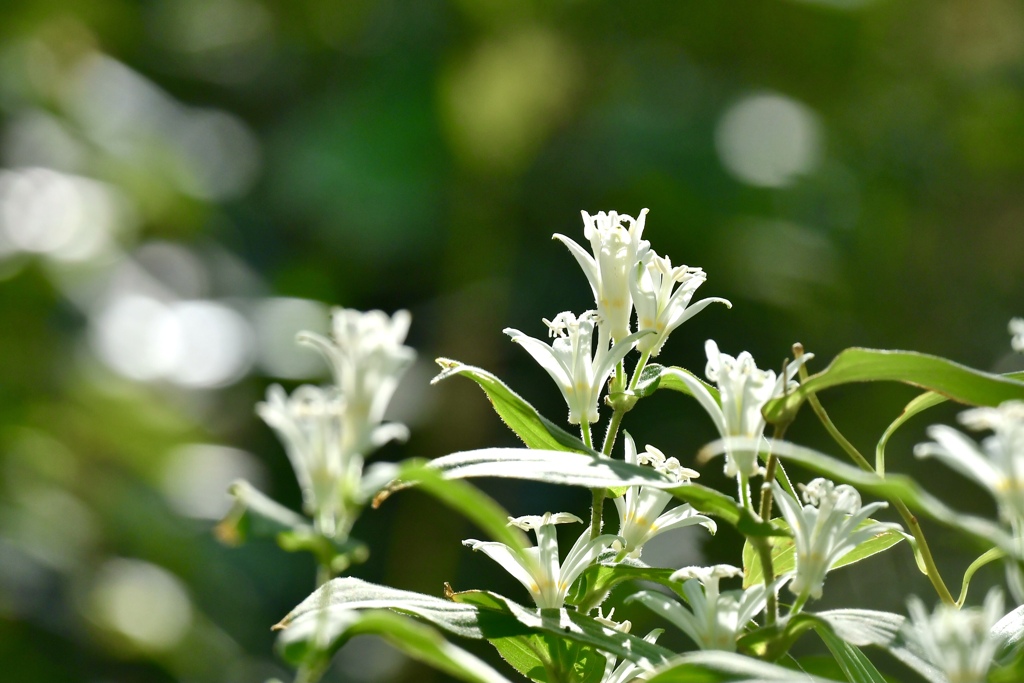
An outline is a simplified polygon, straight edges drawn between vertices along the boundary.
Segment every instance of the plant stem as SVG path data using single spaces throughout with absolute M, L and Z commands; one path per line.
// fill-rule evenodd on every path
M 770 626 L 776 623 L 778 615 L 777 595 L 771 586 L 775 579 L 771 549 L 770 537 L 758 536 L 756 537 L 748 537 L 751 541 L 758 553 L 761 563 L 766 591 L 766 625 Z
M 956 605 L 956 601 L 942 579 L 918 520 L 901 499 L 893 497 L 891 501 L 917 542 L 922 561 L 926 569 L 926 574 L 941 600 L 948 605 Z M 865 471 L 877 474 L 869 462 L 849 440 L 845 438 L 831 420 L 815 394 L 808 394 L 807 400 L 827 431 L 843 449 L 855 464 Z M 806 380 L 806 369 L 800 367 L 801 380 Z
M 770 453 L 766 465 L 764 480 L 762 484 L 759 511 L 761 519 L 768 522 L 771 518 L 773 502 L 773 495 L 771 485 L 775 478 L 777 469 L 779 464 L 779 459 L 774 453 Z M 774 429 L 773 439 L 782 439 L 786 430 L 786 425 L 776 425 Z
M 606 492 L 604 488 L 596 488 L 592 490 L 591 532 L 591 539 L 595 539 L 601 534 L 602 526 L 603 506 L 605 498 Z
M 590 424 L 585 421 L 581 421 L 580 429 L 581 431 L 581 438 L 583 442 L 588 448 L 592 448 L 592 438 Z
M 639 382 L 641 374 L 645 368 L 650 356 L 650 351 L 643 352 L 635 368 L 628 387 L 630 391 L 634 390 Z
M 602 446 L 601 453 L 610 457 L 617 435 L 619 429 L 625 413 L 616 409 L 612 414 Z

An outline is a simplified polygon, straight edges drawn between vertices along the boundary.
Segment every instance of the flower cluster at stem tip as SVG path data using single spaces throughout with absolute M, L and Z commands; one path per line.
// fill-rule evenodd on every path
M 642 237 L 647 213 L 645 208 L 637 218 L 615 212 L 583 213 L 584 235 L 590 242 L 590 253 L 569 237 L 559 234 L 552 236 L 567 247 L 582 268 L 594 295 L 595 309 L 576 315 L 568 311 L 560 313 L 552 320 L 544 320 L 554 341 L 550 345 L 513 328 L 503 330 L 542 366 L 557 384 L 568 406 L 570 424 L 592 424 L 599 420 L 599 398 L 610 376 L 635 346 L 645 358 L 658 355 L 670 333 L 710 304 L 717 302 L 732 307 L 726 299 L 710 298 L 692 302 L 695 291 L 707 278 L 702 269 L 685 266 L 673 267 L 669 259 L 657 255 Z M 637 330 L 632 330 L 634 307 L 637 319 Z
M 289 397 L 279 385 L 269 386 L 266 401 L 256 405 L 257 414 L 278 434 L 285 447 L 303 494 L 304 507 L 313 517 L 319 531 L 330 537 L 346 536 L 354 520 L 353 512 L 362 502 L 359 487 L 364 458 L 388 441 L 408 437 L 405 425 L 384 422 L 384 414 L 401 378 L 416 357 L 414 351 L 404 343 L 411 319 L 408 311 L 399 311 L 390 317 L 381 311 L 363 312 L 341 308 L 333 310 L 331 337 L 305 332 L 298 335 L 298 341 L 319 350 L 331 366 L 336 385 L 324 388 L 307 385 L 299 386 Z

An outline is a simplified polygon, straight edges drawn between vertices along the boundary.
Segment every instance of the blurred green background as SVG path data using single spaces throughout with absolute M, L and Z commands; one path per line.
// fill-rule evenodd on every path
M 727 354 L 749 349 L 764 367 L 778 367 L 792 342 L 800 341 L 824 363 L 847 345 L 912 348 L 998 372 L 1024 367 L 1009 351 L 1008 319 L 1024 313 L 1024 6 L 1017 0 L 691 0 L 627 3 L 587 0 L 6 0 L 0 12 L 0 669 L 4 682 L 238 682 L 290 676 L 273 654 L 270 626 L 312 590 L 314 563 L 265 542 L 225 549 L 210 535 L 230 481 L 241 476 L 295 509 L 300 498 L 281 447 L 252 411 L 269 382 L 326 381 L 319 358 L 291 342 L 299 329 L 326 329 L 328 306 L 412 310 L 411 344 L 421 352 L 393 407 L 414 437 L 378 456 L 394 459 L 514 442 L 469 381 L 428 387 L 434 355 L 454 357 L 495 371 L 553 419 L 566 412 L 548 377 L 500 333 L 508 325 L 541 337 L 541 317 L 592 306 L 586 281 L 553 231 L 583 240 L 579 210 L 651 211 L 645 235 L 659 253 L 709 272 L 701 295 L 731 298 L 735 308 L 712 307 L 676 332 L 659 359 L 703 372 L 703 340 L 713 336 Z M 442 582 L 527 596 L 496 567 L 458 544 L 479 531 L 413 490 L 364 515 L 354 531 L 374 552 L 356 576 L 440 595 Z M 825 604 L 900 609 L 909 590 L 933 600 L 906 547 L 830 577 Z M 628 431 L 688 463 L 713 430 L 697 407 L 678 396 L 655 396 L 627 419 Z M 863 387 L 823 396 L 839 425 L 865 450 L 914 392 L 904 387 Z M 346 647 L 328 681 L 427 681 L 433 677 L 370 639 Z M 891 446 L 892 468 L 930 476 L 928 487 L 965 509 L 993 515 L 989 499 L 941 467 L 920 466 L 908 454 L 926 419 Z M 711 542 L 687 530 L 644 554 L 649 563 L 736 562 L 736 535 L 725 530 Z M 587 493 L 488 482 L 483 485 L 516 515 L 586 507 Z M 950 585 L 978 551 L 929 526 Z M 808 413 L 788 435 L 810 445 L 827 445 Z M 715 462 L 702 470 L 706 481 L 725 484 Z M 979 585 L 1000 581 L 998 569 L 985 569 Z M 637 631 L 654 623 L 633 609 Z

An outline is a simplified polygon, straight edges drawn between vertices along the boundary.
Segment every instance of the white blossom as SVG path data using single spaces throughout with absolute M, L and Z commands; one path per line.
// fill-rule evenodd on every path
M 592 254 L 584 249 L 572 239 L 560 234 L 554 234 L 554 238 L 565 244 L 581 266 L 591 286 L 602 324 L 607 326 L 612 340 L 619 341 L 629 336 L 633 305 L 629 283 L 635 268 L 649 247 L 649 243 L 641 239 L 647 212 L 645 208 L 636 219 L 624 214 L 600 212 L 593 217 L 583 210 L 584 234 L 591 244 Z
M 935 456 L 948 466 L 988 489 L 998 503 L 1001 517 L 1006 521 L 1016 526 L 1024 525 L 1024 401 L 1007 401 L 997 407 L 979 407 L 962 412 L 959 417 L 962 424 L 975 431 L 992 430 L 992 434 L 984 439 L 980 445 L 959 431 L 944 425 L 935 425 L 928 428 L 927 433 L 934 441 L 917 445 L 914 452 L 919 457 Z
M 484 553 L 503 567 L 527 589 L 539 608 L 561 608 L 572 583 L 593 561 L 618 538 L 613 535 L 601 535 L 591 540 L 589 529 L 585 529 L 563 561 L 559 562 L 559 551 L 555 525 L 570 522 L 582 523 L 581 519 L 569 513 L 553 513 L 548 512 L 541 516 L 509 517 L 509 525 L 534 532 L 537 540 L 537 546 L 520 551 L 499 542 L 486 542 L 470 539 L 463 541 L 464 545 Z
M 381 426 L 385 412 L 402 376 L 415 359 L 415 351 L 404 344 L 411 320 L 409 311 L 399 310 L 392 317 L 379 310 L 363 312 L 352 309 L 336 308 L 332 315 L 332 329 L 330 338 L 308 332 L 301 333 L 297 339 L 321 352 L 330 365 L 346 406 L 346 428 L 355 447 L 364 454 L 384 442 L 401 434 L 402 428 L 395 425 Z
M 766 425 L 761 411 L 769 401 L 797 387 L 793 379 L 802 364 L 814 356 L 808 353 L 788 364 L 785 375 L 778 378 L 772 370 L 759 370 L 750 354 L 744 351 L 736 358 L 720 352 L 714 340 L 707 340 L 705 347 L 707 357 L 706 376 L 718 386 L 719 398 L 714 397 L 704 384 L 685 373 L 676 373 L 676 377 L 684 383 L 711 418 L 722 438 L 743 437 L 760 440 Z M 760 473 L 756 450 L 735 448 L 726 444 L 726 475 L 747 479 Z
M 641 353 L 650 352 L 652 356 L 657 356 L 671 332 L 712 303 L 722 303 L 731 308 L 731 302 L 721 298 L 707 298 L 691 304 L 694 293 L 707 279 L 703 269 L 684 266 L 673 267 L 670 258 L 660 256 L 650 249 L 635 267 L 635 273 L 629 283 L 633 301 L 637 315 L 637 329 L 653 329 L 655 333 L 638 341 L 637 348 Z
M 634 558 L 639 558 L 644 544 L 657 535 L 670 530 L 700 524 L 713 533 L 717 530 L 715 522 L 706 516 L 701 515 L 688 504 L 680 504 L 665 513 L 664 509 L 673 498 L 669 492 L 648 486 L 629 486 L 622 496 L 613 499 L 619 518 L 619 535 L 622 539 L 622 550 Z M 634 441 L 629 434 L 625 433 L 625 461 L 635 465 L 649 464 L 656 470 L 671 477 L 682 484 L 700 475 L 695 471 L 681 466 L 676 457 L 668 458 L 658 449 L 648 445 L 645 452 L 638 455 Z
M 569 420 L 570 424 L 593 423 L 599 419 L 598 400 L 605 383 L 617 364 L 631 350 L 633 342 L 645 333 L 637 333 L 626 337 L 609 348 L 600 342 L 595 352 L 593 348 L 593 334 L 599 315 L 596 311 L 586 311 L 577 318 L 569 311 L 558 314 L 553 321 L 543 320 L 554 340 L 550 345 L 512 328 L 505 328 L 504 333 L 510 336 L 513 342 L 520 344 L 548 373 L 557 384 L 569 408 Z
M 1024 353 L 1024 318 L 1012 318 L 1008 326 L 1009 331 L 1012 336 L 1011 343 L 1011 347 L 1018 352 Z
M 1000 643 L 991 634 L 992 628 L 1003 615 L 1003 597 L 999 589 L 993 589 L 987 595 L 982 608 L 959 609 L 955 606 L 940 603 L 930 615 L 921 600 L 913 595 L 908 602 L 909 619 L 904 623 L 903 634 L 911 651 L 936 668 L 944 678 L 936 683 L 985 683 Z
M 266 401 L 257 404 L 256 410 L 260 417 L 276 431 L 284 445 L 302 492 L 305 510 L 314 517 L 320 530 L 327 536 L 346 533 L 350 523 L 346 509 L 346 502 L 355 496 L 362 471 L 363 459 L 359 451 L 352 446 L 345 427 L 346 406 L 342 396 L 335 390 L 306 385 L 297 388 L 290 398 L 278 384 L 268 388 Z
M 743 590 L 721 591 L 719 585 L 720 579 L 743 575 L 741 569 L 728 565 L 717 565 L 710 567 L 686 567 L 672 574 L 671 580 L 683 582 L 682 591 L 688 603 L 688 607 L 662 594 L 644 590 L 629 599 L 639 601 L 653 611 L 663 616 L 683 631 L 701 650 L 722 650 L 732 652 L 736 650 L 736 642 L 753 618 L 764 608 L 766 600 L 766 588 L 762 582 Z
M 852 486 L 835 484 L 823 478 L 816 478 L 805 486 L 801 485 L 805 502 L 803 506 L 776 482 L 772 483 L 775 499 L 793 535 L 796 558 L 794 577 L 788 589 L 799 598 L 821 598 L 826 573 L 846 554 L 883 531 L 898 528 L 898 525 L 878 523 L 861 526 L 874 512 L 887 506 L 883 501 L 862 506 L 860 494 Z

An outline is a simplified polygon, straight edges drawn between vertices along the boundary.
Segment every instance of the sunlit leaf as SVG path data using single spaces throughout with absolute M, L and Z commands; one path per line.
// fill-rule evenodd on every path
M 663 666 L 659 667 L 646 678 L 647 683 L 749 683 L 769 681 L 781 681 L 805 683 L 819 683 L 829 680 L 807 674 L 739 654 L 721 651 L 701 651 L 676 656 Z
M 965 404 L 994 406 L 1011 399 L 1024 400 L 1024 383 L 998 375 L 975 370 L 943 358 L 909 351 L 904 351 L 853 348 L 842 351 L 824 370 L 809 377 L 793 392 L 769 402 L 762 411 L 769 423 L 789 423 L 808 395 L 832 387 L 850 383 L 876 381 L 896 381 L 920 387 Z
M 883 551 L 902 541 L 904 537 L 897 529 L 885 529 L 846 554 L 833 566 L 832 570 L 851 564 Z M 779 576 L 795 570 L 796 557 L 794 539 L 789 536 L 773 538 L 771 548 L 772 564 L 775 576 Z M 743 588 L 762 583 L 764 579 L 760 557 L 749 539 L 744 545 L 742 553 L 744 573 Z M 782 530 L 789 530 L 789 524 L 783 519 L 776 519 L 772 522 Z M 857 530 L 879 523 L 875 520 L 867 519 L 857 526 Z
M 518 527 L 508 525 L 509 513 L 492 498 L 468 482 L 445 477 L 443 472 L 428 466 L 426 461 L 416 459 L 403 462 L 398 468 L 391 470 L 398 478 L 391 488 L 386 488 L 375 497 L 373 506 L 377 507 L 395 490 L 415 485 L 465 517 L 487 533 L 490 538 L 515 548 L 525 548 L 531 546 L 526 536 Z
M 858 647 L 839 638 L 827 628 L 818 627 L 815 629 L 840 666 L 847 679 L 851 683 L 886 683 L 885 679 L 877 669 Z
M 278 646 L 283 657 L 294 665 L 304 664 L 315 669 L 322 669 L 338 649 L 353 636 L 367 634 L 380 636 L 402 652 L 458 679 L 472 683 L 510 683 L 508 679 L 477 657 L 448 641 L 435 629 L 405 616 L 384 610 L 333 609 L 298 619 L 279 636 Z
M 482 369 L 444 358 L 438 358 L 436 362 L 441 366 L 442 372 L 433 379 L 433 384 L 456 374 L 469 378 L 478 384 L 490 400 L 494 409 L 505 424 L 530 448 L 583 453 L 594 453 L 582 441 L 544 417 L 531 405 L 512 390 L 494 375 Z
M 386 608 L 420 618 L 450 633 L 467 638 L 492 640 L 534 634 L 546 634 L 600 650 L 648 667 L 661 663 L 671 655 L 670 651 L 635 636 L 612 629 L 589 617 L 572 610 L 538 609 L 525 607 L 495 594 L 479 591 L 449 594 L 449 600 L 370 583 L 351 577 L 331 580 L 315 591 L 287 615 L 275 628 L 280 630 L 328 617 L 335 612 Z
M 703 386 L 719 406 L 721 401 L 718 389 L 685 368 L 675 366 L 665 367 L 657 365 L 652 365 L 647 367 L 642 376 L 648 374 L 648 369 L 657 368 L 657 378 L 656 389 L 666 389 L 683 393 L 690 396 L 694 395 L 692 390 L 680 377 L 685 375 Z M 648 382 L 654 385 L 655 377 L 649 375 Z
M 652 667 L 667 660 L 672 654 L 669 650 L 638 637 L 611 628 L 574 610 L 525 608 L 506 598 L 486 591 L 467 591 L 453 594 L 453 599 L 463 604 L 477 606 L 482 614 L 510 617 L 533 632 L 547 633 L 571 640 L 580 644 L 595 647 L 605 652 L 647 667 Z

